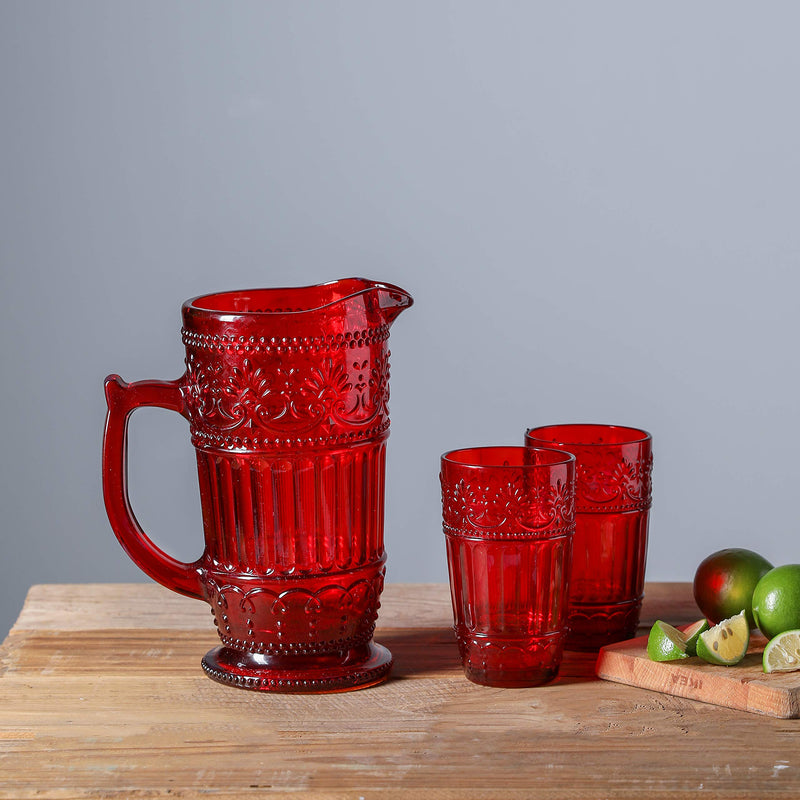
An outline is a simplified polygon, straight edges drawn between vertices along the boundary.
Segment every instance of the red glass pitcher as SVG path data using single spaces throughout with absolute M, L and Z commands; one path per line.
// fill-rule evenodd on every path
M 223 292 L 188 300 L 182 308 L 186 371 L 179 380 L 126 383 L 113 374 L 104 382 L 108 409 L 103 448 L 103 489 L 109 521 L 125 551 L 146 574 L 170 589 L 209 602 L 222 643 L 203 657 L 202 668 L 216 681 L 249 689 L 291 692 L 329 692 L 369 686 L 386 679 L 392 664 L 390 652 L 372 641 L 385 570 L 383 531 L 385 447 L 389 431 L 389 328 L 399 313 L 414 302 L 408 293 L 396 286 L 354 278 L 309 287 Z M 175 410 L 188 419 L 197 460 L 205 543 L 203 555 L 193 563 L 181 563 L 158 548 L 141 529 L 130 506 L 126 483 L 127 424 L 132 411 L 144 405 Z

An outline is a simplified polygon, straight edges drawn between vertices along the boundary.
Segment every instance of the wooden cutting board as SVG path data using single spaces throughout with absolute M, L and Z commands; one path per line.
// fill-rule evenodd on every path
M 740 664 L 730 667 L 711 665 L 696 657 L 672 662 L 654 662 L 646 655 L 647 635 L 604 647 L 600 650 L 595 673 L 603 679 L 740 710 L 782 718 L 800 718 L 800 671 L 784 673 L 763 674 L 762 655 L 766 640 L 759 634 L 753 634 L 747 655 Z

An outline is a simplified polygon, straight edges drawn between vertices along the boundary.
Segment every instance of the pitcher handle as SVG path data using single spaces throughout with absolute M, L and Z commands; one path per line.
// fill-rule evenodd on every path
M 104 432 L 102 461 L 103 491 L 108 518 L 116 536 L 125 551 L 138 567 L 157 582 L 174 591 L 198 599 L 203 599 L 199 562 L 185 563 L 171 557 L 153 543 L 140 526 L 133 512 L 128 495 L 127 480 L 127 432 L 130 415 L 137 407 L 154 406 L 175 411 L 188 418 L 188 413 L 180 388 L 180 381 L 166 381 L 146 380 L 128 384 L 117 375 L 111 375 L 106 378 L 104 385 L 108 410 Z

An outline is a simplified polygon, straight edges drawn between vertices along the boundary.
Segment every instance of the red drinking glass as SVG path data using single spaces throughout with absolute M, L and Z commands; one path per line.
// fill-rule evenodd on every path
M 441 457 L 442 508 L 456 636 L 466 677 L 475 683 L 500 687 L 535 686 L 555 679 L 561 662 L 566 631 L 568 582 L 575 513 L 575 461 L 571 455 L 554 450 L 517 447 L 485 447 L 450 451 Z
M 399 287 L 353 278 L 311 287 L 224 292 L 187 300 L 182 309 L 186 372 L 178 380 L 126 383 L 114 374 L 106 379 L 107 416 L 103 450 L 103 485 L 108 518 L 125 551 L 144 572 L 170 589 L 209 602 L 222 644 L 203 657 L 202 666 L 212 679 L 235 686 L 266 691 L 307 692 L 337 691 L 376 684 L 387 676 L 392 664 L 390 652 L 372 641 L 385 569 L 383 526 L 385 448 L 389 430 L 389 326 L 413 299 Z M 205 551 L 195 563 L 181 563 L 160 550 L 141 529 L 131 509 L 126 486 L 127 425 L 132 410 L 148 404 L 174 410 L 187 418 L 196 455 L 205 539 Z
M 528 429 L 525 444 L 535 447 L 549 447 L 573 453 L 577 459 L 576 523 L 570 591 L 569 625 L 571 630 L 567 643 L 569 649 L 594 650 L 604 645 L 634 636 L 638 626 L 644 588 L 649 516 L 652 493 L 652 437 L 645 431 L 631 427 L 591 424 L 565 424 Z

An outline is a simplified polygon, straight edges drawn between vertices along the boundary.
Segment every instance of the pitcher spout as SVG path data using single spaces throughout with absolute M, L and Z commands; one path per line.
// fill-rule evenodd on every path
M 406 291 L 395 285 L 386 283 L 373 283 L 373 290 L 377 303 L 377 311 L 382 317 L 385 324 L 390 325 L 399 314 L 404 310 L 410 307 L 414 302 L 412 296 Z

